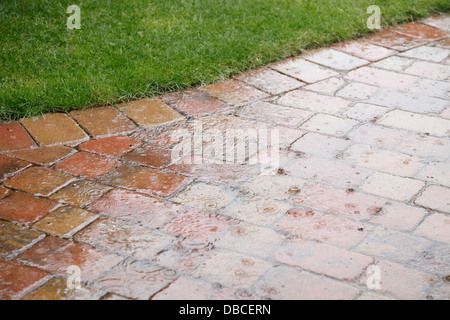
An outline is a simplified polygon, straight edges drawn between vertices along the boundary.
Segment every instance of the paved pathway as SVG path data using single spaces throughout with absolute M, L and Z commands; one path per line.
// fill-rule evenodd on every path
M 440 16 L 377 33 L 357 41 L 335 45 L 237 76 L 232 80 L 181 93 L 119 105 L 45 116 L 0 124 L 0 298 L 5 299 L 173 299 L 177 298 L 216 299 L 448 299 L 450 295 L 450 37 L 450 16 Z M 232 147 L 249 137 L 248 146 L 239 146 L 248 156 L 229 162 L 217 161 L 225 138 L 239 133 Z M 252 132 L 266 132 L 271 141 L 251 146 Z M 191 143 L 196 144 L 200 128 L 204 136 L 189 155 Z M 279 156 L 279 166 L 262 162 Z

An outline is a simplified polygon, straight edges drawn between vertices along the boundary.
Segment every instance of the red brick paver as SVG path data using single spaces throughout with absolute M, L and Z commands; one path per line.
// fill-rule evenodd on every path
M 55 168 L 63 171 L 74 176 L 83 176 L 89 178 L 98 178 L 120 165 L 120 162 L 115 160 L 106 158 L 92 153 L 81 152 L 76 154 L 60 163 L 55 166 Z
M 0 123 L 0 152 L 15 150 L 26 149 L 37 145 L 35 143 L 27 132 L 19 123 L 14 121 L 15 122 L 10 122 Z
M 136 139 L 131 138 L 123 136 L 117 136 L 95 140 L 91 140 L 87 142 L 80 145 L 79 148 L 80 150 L 98 154 L 109 157 L 118 158 L 122 156 L 140 146 L 142 142 Z
M 29 225 L 46 215 L 58 206 L 58 203 L 45 198 L 38 197 L 22 192 L 15 192 L 15 193 L 0 201 L 0 218 L 6 220 L 21 224 Z
M 48 274 L 37 269 L 24 266 L 14 263 L 6 261 L 0 259 L 0 283 L 2 284 L 0 288 L 0 299 L 7 300 L 19 299 L 32 290 L 45 282 L 49 278 Z
M 80 275 L 82 281 L 91 281 L 97 278 L 102 274 L 118 264 L 123 258 L 118 255 L 108 253 L 66 240 L 60 238 L 49 236 L 27 251 L 15 258 L 19 263 L 23 263 L 62 276 L 68 276 L 68 267 L 73 266 L 77 266 L 81 271 Z
M 21 119 L 20 123 L 24 126 L 37 142 L 40 146 L 69 145 L 76 144 L 80 142 L 88 140 L 88 135 L 79 127 L 77 125 L 74 120 L 65 114 L 48 114 L 38 117 Z
M 48 196 L 59 188 L 67 184 L 73 180 L 72 177 L 60 172 L 42 167 L 33 167 L 24 171 L 18 175 L 6 181 L 4 184 L 7 187 L 27 192 L 37 195 Z

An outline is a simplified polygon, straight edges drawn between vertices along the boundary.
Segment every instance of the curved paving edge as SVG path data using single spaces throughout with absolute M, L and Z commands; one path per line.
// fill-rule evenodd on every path
M 358 40 L 337 44 L 244 73 L 226 81 L 182 92 L 111 106 L 34 117 L 0 124 L 0 299 L 171 299 L 180 298 L 215 299 L 450 299 L 450 57 L 450 16 L 440 15 L 425 20 L 378 32 Z M 200 126 L 205 133 L 259 131 L 277 133 L 279 140 L 248 153 L 248 157 L 265 158 L 267 149 L 280 157 L 279 171 L 268 173 L 246 160 L 231 164 L 200 158 L 200 163 L 188 161 L 198 150 L 174 159 L 174 150 L 197 134 Z M 78 289 L 66 290 L 67 282 L 79 270 L 81 285 Z M 212 150 L 224 141 L 201 140 L 204 150 Z

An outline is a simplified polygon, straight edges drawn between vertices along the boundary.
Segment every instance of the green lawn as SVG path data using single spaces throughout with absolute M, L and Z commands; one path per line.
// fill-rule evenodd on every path
M 68 111 L 90 106 L 112 104 L 215 81 L 249 68 L 254 68 L 299 52 L 303 49 L 320 46 L 368 33 L 366 7 L 375 4 L 381 7 L 384 26 L 425 17 L 435 12 L 450 10 L 450 0 L 213 0 L 2 0 L 0 6 L 0 116 L 2 120 L 58 111 Z M 66 30 L 67 6 L 77 4 L 81 9 L 81 30 Z

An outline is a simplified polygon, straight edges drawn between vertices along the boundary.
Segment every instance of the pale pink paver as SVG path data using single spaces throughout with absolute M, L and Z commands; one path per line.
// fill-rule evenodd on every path
M 66 294 L 64 286 L 69 267 L 80 267 L 84 291 L 94 299 L 218 299 L 348 299 L 371 300 L 396 299 L 449 299 L 450 259 L 450 112 L 449 15 L 441 15 L 376 33 L 358 40 L 336 44 L 237 75 L 230 79 L 181 92 L 121 104 L 25 119 L 0 124 L 0 232 L 0 278 L 0 299 L 75 298 L 83 294 Z M 215 158 L 228 152 L 234 155 L 245 151 L 244 157 L 230 163 Z M 263 142 L 256 138 L 271 136 Z

